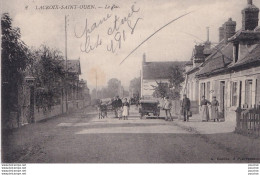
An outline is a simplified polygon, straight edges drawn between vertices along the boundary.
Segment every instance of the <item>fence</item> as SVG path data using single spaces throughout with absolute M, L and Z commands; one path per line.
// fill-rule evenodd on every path
M 255 108 L 247 109 L 242 109 L 238 108 L 236 111 L 236 127 L 235 131 L 249 136 L 255 136 L 259 137 L 260 135 L 260 108 L 258 107 L 253 107 Z

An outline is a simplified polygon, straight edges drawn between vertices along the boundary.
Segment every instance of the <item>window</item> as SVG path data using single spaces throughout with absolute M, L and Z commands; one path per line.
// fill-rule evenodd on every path
M 245 89 L 245 103 L 249 109 L 250 108 L 252 107 L 252 82 L 253 84 L 252 80 L 246 80 Z
M 205 83 L 201 83 L 200 86 L 200 98 L 203 96 L 205 96 Z
M 231 82 L 231 105 L 233 106 L 237 106 L 238 95 L 237 91 L 238 93 L 238 83 L 236 82 Z
M 239 43 L 234 43 L 233 46 L 233 59 L 235 63 L 238 61 L 239 55 Z
M 206 85 L 207 90 L 206 88 L 206 93 L 205 96 L 206 94 L 206 99 L 210 100 L 210 82 L 207 82 L 207 87 Z

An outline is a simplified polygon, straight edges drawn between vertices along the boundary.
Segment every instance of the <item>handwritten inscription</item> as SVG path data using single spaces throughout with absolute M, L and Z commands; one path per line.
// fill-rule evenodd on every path
M 88 24 L 88 19 L 85 20 L 85 26 L 82 31 L 82 32 L 79 33 L 79 31 L 75 25 L 75 27 L 74 34 L 75 32 L 75 37 L 79 39 L 84 38 L 84 42 L 80 44 L 80 50 L 83 52 L 88 53 L 94 50 L 100 46 L 104 44 L 106 44 L 106 50 L 115 54 L 116 50 L 121 49 L 122 45 L 123 42 L 126 41 L 127 37 L 126 37 L 128 33 L 132 34 L 130 36 L 134 34 L 137 25 L 142 18 L 141 18 L 137 16 L 140 11 L 140 8 L 138 8 L 133 4 L 130 11 L 126 16 L 122 16 L 122 17 L 116 14 L 108 13 L 107 15 L 97 22 L 96 22 L 91 25 Z M 92 33 L 96 30 L 102 25 L 108 22 L 110 18 L 114 20 L 112 20 L 112 25 L 109 25 L 109 26 L 106 32 L 106 38 L 101 38 L 101 37 L 100 33 L 93 37 Z M 119 7 L 114 5 L 105 7 L 111 9 L 111 11 L 116 8 L 118 8 Z M 106 39 L 110 37 L 112 37 L 112 39 Z
M 85 34 L 85 43 L 80 45 L 80 49 L 83 53 L 84 52 L 88 53 L 96 48 L 100 45 L 102 45 L 102 39 L 101 41 L 99 34 L 97 37 L 96 41 L 93 45 L 89 44 L 91 43 L 91 33 L 97 29 L 101 25 L 109 19 L 112 15 L 113 14 L 107 14 L 105 18 L 104 16 L 99 22 L 95 23 L 92 24 L 90 28 L 89 29 L 88 23 L 88 19 L 86 19 L 85 26 L 85 27 L 81 35 L 77 35 L 76 28 L 76 26 L 74 32 L 76 38 L 82 38 Z

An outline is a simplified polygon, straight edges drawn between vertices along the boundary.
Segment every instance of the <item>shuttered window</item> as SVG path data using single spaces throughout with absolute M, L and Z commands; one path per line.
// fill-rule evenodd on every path
M 253 81 L 251 80 L 246 80 L 245 89 L 245 103 L 247 108 L 251 108 L 252 106 L 252 100 L 253 96 L 252 98 L 253 85 Z
M 238 83 L 236 82 L 232 82 L 231 85 L 231 105 L 233 106 L 237 106 L 238 96 Z

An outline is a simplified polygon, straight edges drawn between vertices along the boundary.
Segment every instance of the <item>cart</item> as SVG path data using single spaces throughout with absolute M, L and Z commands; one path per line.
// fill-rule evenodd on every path
M 140 118 L 142 119 L 144 115 L 150 116 L 150 114 L 153 114 L 154 117 L 159 118 L 160 113 L 159 102 L 156 100 L 140 100 L 139 103 L 140 105 L 139 112 L 141 116 Z
M 99 107 L 99 119 L 101 119 L 107 117 L 107 105 L 105 104 L 101 104 Z

